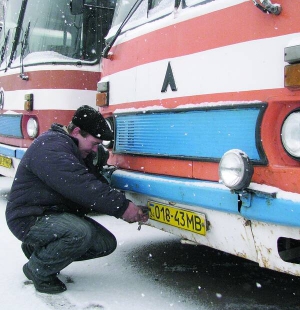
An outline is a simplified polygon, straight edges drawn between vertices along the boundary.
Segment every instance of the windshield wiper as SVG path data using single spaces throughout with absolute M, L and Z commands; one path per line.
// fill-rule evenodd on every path
M 21 33 L 22 29 L 22 26 L 24 18 L 26 8 L 28 0 L 23 0 L 17 24 L 15 35 L 14 37 L 13 44 L 9 61 L 7 68 L 8 66 L 9 68 L 15 56 L 15 54 L 17 47 L 19 43 Z
M 25 52 L 28 46 L 28 40 L 30 28 L 30 20 L 27 27 L 27 28 L 25 32 L 24 37 L 21 43 L 20 63 L 21 70 L 20 74 L 20 78 L 23 80 L 28 80 L 29 78 L 28 76 L 24 74 L 24 64 L 23 64 Z
M 0 64 L 1 65 L 3 61 L 5 56 L 8 43 L 9 39 L 10 29 L 9 29 L 5 37 L 5 40 L 3 45 L 1 49 L 1 53 Z
M 140 5 L 144 0 L 137 0 L 121 24 L 114 36 L 109 40 L 102 53 L 102 55 L 104 58 L 108 58 L 108 54 L 111 48 L 117 39 L 121 32 L 123 28 L 132 16 L 136 11 Z

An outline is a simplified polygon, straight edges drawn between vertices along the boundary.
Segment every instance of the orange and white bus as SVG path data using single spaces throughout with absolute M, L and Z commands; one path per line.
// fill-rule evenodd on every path
M 1 30 L 0 69 L 0 174 L 6 176 L 14 176 L 18 164 L 24 153 L 33 140 L 40 134 L 49 129 L 52 123 L 68 124 L 75 110 L 84 103 L 95 107 L 96 85 L 100 78 L 100 64 L 101 52 L 104 46 L 104 38 L 111 24 L 114 8 L 114 0 L 88 0 L 79 12 L 75 5 L 71 14 L 70 0 L 4 0 L 4 17 Z
M 109 163 L 118 167 L 112 176 L 112 184 L 125 192 L 137 204 L 148 205 L 150 212 L 149 225 L 179 236 L 186 242 L 208 246 L 254 261 L 263 267 L 295 275 L 300 275 L 300 75 L 300 2 L 296 0 L 282 1 L 254 0 L 117 0 L 112 26 L 108 34 L 101 67 L 101 79 L 98 84 L 97 102 L 103 115 L 113 121 L 115 138 Z

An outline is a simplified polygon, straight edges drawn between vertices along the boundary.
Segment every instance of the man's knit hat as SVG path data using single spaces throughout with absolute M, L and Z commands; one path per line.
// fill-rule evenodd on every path
M 109 127 L 107 123 L 101 114 L 93 108 L 87 105 L 82 105 L 84 106 L 79 107 L 75 113 L 72 119 L 72 123 L 76 126 L 85 131 L 96 138 L 103 140 L 113 140 L 113 134 Z

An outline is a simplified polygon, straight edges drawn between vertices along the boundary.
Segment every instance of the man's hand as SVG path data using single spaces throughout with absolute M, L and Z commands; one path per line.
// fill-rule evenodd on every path
M 148 212 L 145 212 L 145 208 L 140 207 L 135 205 L 133 202 L 129 202 L 128 208 L 127 208 L 122 217 L 123 219 L 124 220 L 129 223 L 140 222 L 146 222 L 148 219 Z

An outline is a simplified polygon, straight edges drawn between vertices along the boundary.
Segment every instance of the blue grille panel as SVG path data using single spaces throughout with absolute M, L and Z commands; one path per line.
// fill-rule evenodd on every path
M 23 137 L 21 129 L 21 125 L 22 115 L 16 114 L 17 115 L 7 114 L 1 114 L 0 117 L 0 135 L 12 137 L 21 138 Z
M 265 104 L 241 106 L 233 109 L 229 108 L 192 110 L 172 110 L 146 113 L 132 114 L 121 114 L 116 116 L 116 133 L 115 152 L 120 153 L 125 153 L 169 157 L 186 157 L 200 159 L 219 160 L 226 151 L 237 148 L 246 152 L 251 159 L 258 162 L 264 161 L 264 155 L 260 143 L 260 138 L 257 139 L 257 131 L 259 134 L 260 117 L 265 107 Z

